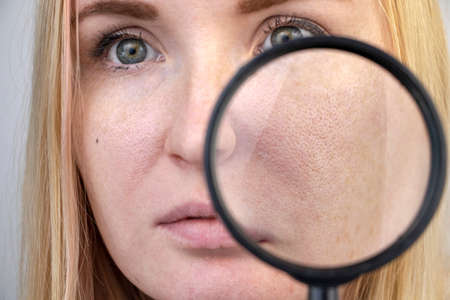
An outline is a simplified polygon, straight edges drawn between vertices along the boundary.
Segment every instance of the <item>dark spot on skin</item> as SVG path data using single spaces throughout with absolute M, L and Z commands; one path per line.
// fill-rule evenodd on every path
M 99 141 L 97 137 L 96 141 L 97 145 Z

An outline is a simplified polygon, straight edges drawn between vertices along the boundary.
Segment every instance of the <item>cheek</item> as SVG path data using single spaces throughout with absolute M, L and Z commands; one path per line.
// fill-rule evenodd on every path
M 170 101 L 174 98 L 169 89 L 160 84 L 158 87 L 140 84 L 139 81 L 129 82 L 124 81 L 120 84 L 97 86 L 93 88 L 85 88 L 85 105 L 84 114 L 81 118 L 83 126 L 79 144 L 79 164 L 96 220 L 104 238 L 108 240 L 119 234 L 125 239 L 129 238 L 144 224 L 150 222 L 144 214 L 145 209 L 135 209 L 146 205 L 132 195 L 139 185 L 161 156 L 166 138 L 167 132 L 173 117 L 173 110 Z M 112 238 L 110 243 L 115 243 Z
M 274 76 L 275 71 L 269 70 L 267 76 L 261 76 L 258 81 L 265 84 L 250 89 L 237 95 L 236 106 L 230 112 L 230 119 L 237 135 L 236 150 L 228 165 L 224 164 L 219 180 L 226 187 L 234 187 L 223 194 L 225 199 L 229 200 L 232 212 L 239 219 L 264 229 L 280 240 L 279 253 L 303 253 L 302 262 L 315 260 L 319 261 L 325 257 L 338 261 L 348 259 L 347 254 L 353 252 L 351 237 L 358 238 L 365 243 L 371 228 L 359 226 L 368 220 L 373 220 L 379 216 L 379 201 L 384 190 L 386 117 L 386 106 L 382 80 L 364 64 L 348 63 L 344 60 L 335 59 L 349 67 L 343 68 L 325 63 L 316 69 L 310 67 L 307 72 L 293 68 L 293 73 L 286 76 Z M 337 237 L 341 240 L 336 243 L 336 257 L 326 254 L 328 242 Z M 311 66 L 313 63 L 303 62 L 303 66 Z M 355 250 L 355 256 L 362 255 Z M 238 204 L 236 199 L 243 199 Z
M 121 177 L 121 182 L 115 182 L 123 188 L 127 186 L 132 189 L 132 182 L 139 179 L 144 172 L 154 164 L 163 145 L 165 132 L 167 125 L 161 118 L 164 113 L 164 109 L 150 105 L 145 105 L 143 101 L 139 103 L 128 97 L 122 97 L 118 94 L 117 99 L 104 99 L 114 106 L 105 110 L 103 105 L 93 105 L 88 117 L 84 134 L 83 143 L 86 153 L 87 164 L 115 177 Z M 126 103 L 117 103 L 121 101 Z
M 240 162 L 234 164 L 233 168 L 248 166 L 244 180 L 251 178 L 259 191 L 263 187 L 271 187 L 275 181 L 279 186 L 279 190 L 303 199 L 309 199 L 314 195 L 327 203 L 343 192 L 342 187 L 349 186 L 348 181 L 355 181 L 354 174 L 365 174 L 367 180 L 376 186 L 378 180 L 371 175 L 383 170 L 374 171 L 374 167 L 382 168 L 383 156 L 385 149 L 386 119 L 386 105 L 383 92 L 383 84 L 376 71 L 367 67 L 367 63 L 352 59 L 335 59 L 334 55 L 326 62 L 328 56 L 318 55 L 320 57 L 309 55 L 294 57 L 301 68 L 292 67 L 286 76 L 274 76 L 277 72 L 276 67 L 259 75 L 257 81 L 266 83 L 255 88 L 249 81 L 249 90 L 238 94 L 234 110 L 230 110 L 237 134 L 237 151 Z M 303 66 L 314 66 L 314 62 L 320 66 L 313 68 L 306 68 Z M 288 69 L 293 64 L 284 64 L 283 69 Z M 341 64 L 336 65 L 335 60 Z
M 374 204 L 371 199 L 380 199 L 380 195 L 384 190 L 382 177 L 385 173 L 385 154 L 386 114 L 382 96 L 362 81 L 355 81 L 354 87 L 343 89 L 326 90 L 314 89 L 302 93 L 301 101 L 290 101 L 294 98 L 280 98 L 282 106 L 277 106 L 265 123 L 257 141 L 249 170 L 252 175 L 244 176 L 255 179 L 254 191 L 261 193 L 261 187 L 268 187 L 271 191 L 263 189 L 267 195 L 278 193 L 279 197 L 272 197 L 267 209 L 277 203 L 280 211 L 297 213 L 292 218 L 299 220 L 311 219 L 311 214 L 320 217 L 323 213 L 324 207 L 333 208 L 328 210 L 327 214 L 339 217 L 358 203 L 367 202 L 368 207 Z M 272 188 L 275 182 L 278 188 Z M 297 199 L 292 201 L 284 201 L 287 199 Z M 304 212 L 310 217 L 305 218 Z M 250 181 L 247 185 L 252 186 Z

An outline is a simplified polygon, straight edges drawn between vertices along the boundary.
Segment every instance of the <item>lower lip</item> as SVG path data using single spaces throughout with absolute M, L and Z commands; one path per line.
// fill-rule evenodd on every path
M 224 248 L 230 248 L 238 246 L 237 242 L 232 237 L 221 222 L 216 218 L 204 219 L 199 218 L 197 219 L 184 219 L 176 222 L 165 224 L 160 224 L 160 227 L 164 229 L 184 247 L 193 248 L 215 249 Z

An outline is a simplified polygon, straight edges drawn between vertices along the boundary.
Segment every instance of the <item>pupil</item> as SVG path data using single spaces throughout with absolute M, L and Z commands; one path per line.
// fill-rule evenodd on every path
M 147 50 L 143 41 L 138 39 L 127 39 L 120 42 L 117 48 L 117 56 L 119 60 L 122 64 L 136 64 L 144 61 L 147 55 Z
M 287 42 L 291 39 L 290 38 L 289 34 L 286 34 L 282 36 L 282 42 Z

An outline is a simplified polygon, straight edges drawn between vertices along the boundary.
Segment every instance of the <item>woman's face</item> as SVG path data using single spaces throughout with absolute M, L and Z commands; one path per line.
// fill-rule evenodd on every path
M 373 44 L 392 53 L 387 26 L 376 0 L 290 0 L 232 0 L 228 1 L 174 0 L 107 1 L 79 0 L 79 19 L 82 104 L 83 110 L 75 120 L 78 130 L 75 143 L 77 160 L 98 228 L 113 260 L 126 277 L 141 290 L 156 299 L 298 299 L 305 295 L 305 288 L 285 275 L 255 259 L 231 240 L 212 209 L 204 178 L 202 161 L 204 138 L 210 113 L 219 94 L 238 67 L 271 45 L 277 27 L 295 27 L 307 34 L 345 35 Z M 355 176 L 348 164 L 359 165 L 366 157 L 362 150 L 323 137 L 334 130 L 340 136 L 350 138 L 371 126 L 371 133 L 378 136 L 385 129 L 373 124 L 374 116 L 382 116 L 387 106 L 372 105 L 373 110 L 360 109 L 359 122 L 349 124 L 346 112 L 335 103 L 332 109 L 333 118 L 309 119 L 317 124 L 317 131 L 307 129 L 301 122 L 291 124 L 309 147 L 301 150 L 305 154 L 302 165 L 308 167 L 297 175 L 273 141 L 292 146 L 284 135 L 286 127 L 271 126 L 260 144 L 265 160 L 256 154 L 246 170 L 245 179 L 265 179 L 269 182 L 279 182 L 283 175 L 304 179 L 304 190 L 291 192 L 303 194 L 306 204 L 320 218 L 320 205 L 308 205 L 308 194 L 314 194 L 317 199 L 328 199 L 335 185 L 323 182 L 338 182 Z M 247 138 L 257 126 L 236 115 L 228 120 L 226 137 L 221 142 L 223 171 L 230 175 L 238 163 Z M 338 227 L 341 222 L 349 222 L 345 216 L 348 205 L 333 205 L 333 225 L 317 226 L 303 222 L 305 214 L 292 214 L 292 203 L 284 204 L 270 212 L 271 219 L 264 215 L 264 220 L 283 220 L 289 215 L 300 228 L 309 228 L 319 235 Z M 377 91 L 377 81 L 370 71 L 361 72 L 361 66 L 348 64 L 348 71 L 358 70 L 359 97 L 370 94 L 374 100 L 385 101 L 370 92 Z M 318 263 L 321 241 L 304 231 L 303 247 L 294 251 L 302 251 L 304 259 Z M 351 241 L 354 231 L 344 232 L 334 262 L 340 261 L 360 243 Z M 271 195 L 269 185 L 248 185 L 252 195 Z M 263 233 L 257 242 L 276 249 L 277 240 Z M 324 166 L 324 157 L 329 157 L 331 148 L 337 159 Z M 366 177 L 372 189 L 377 190 L 377 177 Z M 344 201 L 353 202 L 363 194 L 359 191 Z M 344 176 L 330 180 L 338 170 L 347 170 Z M 287 111 L 279 110 L 274 113 L 284 120 Z M 356 82 L 351 76 L 342 78 L 343 82 Z M 240 186 L 236 179 L 230 186 Z M 338 91 L 348 96 L 344 88 Z

